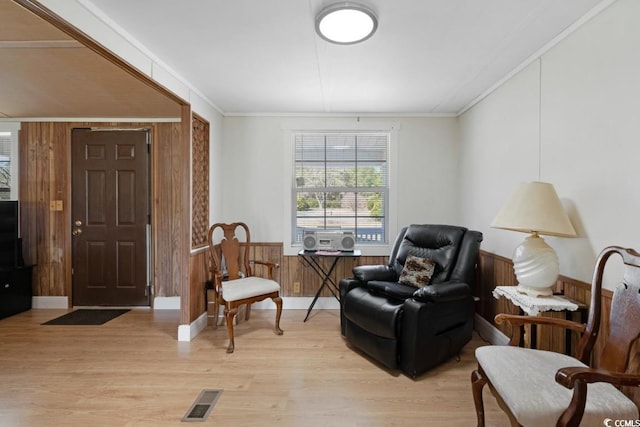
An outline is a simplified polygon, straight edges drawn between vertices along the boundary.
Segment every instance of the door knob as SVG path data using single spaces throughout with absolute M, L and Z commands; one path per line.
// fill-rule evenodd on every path
M 80 228 L 77 229 L 72 231 L 72 235 L 75 236 L 81 235 L 82 233 L 82 229 L 78 229 Z
M 82 226 L 82 221 L 80 220 L 76 220 L 74 223 L 75 226 L 78 227 Z

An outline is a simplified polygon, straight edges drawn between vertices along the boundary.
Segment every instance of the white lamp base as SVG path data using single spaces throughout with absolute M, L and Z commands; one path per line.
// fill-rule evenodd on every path
M 553 288 L 555 287 L 559 273 L 559 264 L 557 256 L 554 250 L 540 237 L 535 233 L 525 239 L 523 243 L 515 249 L 513 259 L 514 269 L 518 282 L 518 290 L 531 296 L 548 296 L 553 294 Z
M 523 294 L 525 294 L 531 297 L 542 297 L 549 296 L 553 295 L 553 288 L 532 288 L 523 286 L 519 284 L 515 287 L 517 291 Z

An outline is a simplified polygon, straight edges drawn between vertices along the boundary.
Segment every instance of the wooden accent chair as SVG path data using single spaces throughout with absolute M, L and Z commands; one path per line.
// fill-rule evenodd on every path
M 512 323 L 514 333 L 508 346 L 483 346 L 475 350 L 479 368 L 471 374 L 473 396 L 477 414 L 478 426 L 485 426 L 482 391 L 487 383 L 502 409 L 506 412 L 513 426 L 592 426 L 613 425 L 613 420 L 638 420 L 638 408 L 630 396 L 640 383 L 640 376 L 637 372 L 640 355 L 638 344 L 640 335 L 640 254 L 631 249 L 612 246 L 604 249 L 598 257 L 592 283 L 588 319 L 586 324 L 546 317 L 498 314 L 495 319 L 498 324 L 506 321 Z M 517 347 L 524 324 L 540 324 L 560 326 L 581 334 L 575 357 L 547 351 Z M 601 308 L 601 290 L 603 273 L 608 259 L 612 254 L 619 254 L 623 261 L 621 282 L 615 289 L 609 314 L 609 331 L 602 331 L 603 346 L 599 358 L 592 354 L 599 333 L 602 313 L 608 310 Z
M 239 307 L 246 304 L 246 321 L 250 316 L 251 304 L 270 297 L 275 303 L 277 309 L 274 332 L 278 335 L 282 335 L 283 331 L 279 326 L 282 310 L 282 300 L 279 295 L 280 285 L 272 279 L 274 269 L 280 267 L 276 264 L 262 261 L 250 260 L 250 250 L 251 246 L 249 226 L 241 222 L 236 222 L 231 224 L 217 223 L 211 226 L 208 232 L 211 271 L 213 280 L 214 328 L 217 327 L 218 314 L 220 305 L 225 305 L 224 313 L 230 342 L 227 349 L 227 353 L 234 353 L 234 331 L 233 322 Z M 251 263 L 266 267 L 267 271 L 267 278 L 254 276 Z M 244 230 L 244 242 L 241 244 L 236 233 L 239 227 Z M 221 229 L 223 234 L 217 245 L 214 241 L 217 229 Z

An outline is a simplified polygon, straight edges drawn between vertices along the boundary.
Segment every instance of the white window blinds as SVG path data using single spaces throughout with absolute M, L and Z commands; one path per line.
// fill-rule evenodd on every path
M 293 244 L 301 241 L 303 230 L 335 230 L 354 231 L 358 244 L 377 243 L 386 243 L 388 190 L 388 165 L 389 133 L 334 133 L 299 133 L 294 135 L 295 157 L 293 199 L 295 210 L 293 229 Z

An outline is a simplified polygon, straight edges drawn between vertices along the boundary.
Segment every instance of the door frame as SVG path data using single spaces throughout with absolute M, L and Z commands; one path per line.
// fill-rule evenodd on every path
M 154 277 L 153 236 L 153 221 L 154 215 L 153 202 L 155 192 L 153 174 L 153 150 L 154 130 L 153 126 L 127 126 L 122 124 L 118 124 L 111 126 L 88 126 L 74 123 L 69 126 L 68 136 L 69 179 L 68 194 L 69 206 L 71 207 L 73 203 L 73 181 L 71 177 L 73 163 L 72 159 L 73 141 L 73 131 L 76 129 L 89 129 L 92 131 L 108 131 L 112 132 L 125 131 L 141 131 L 146 132 L 147 138 L 147 152 L 148 158 L 145 178 L 148 185 L 148 219 L 145 225 L 145 285 L 148 299 L 146 305 L 137 305 L 134 307 L 153 307 L 153 299 L 155 294 Z M 71 236 L 70 243 L 70 255 L 71 275 L 68 288 L 69 307 L 73 307 L 74 294 L 73 259 L 74 255 L 73 246 L 73 239 Z M 70 237 L 73 224 L 72 209 L 68 208 L 68 228 Z

